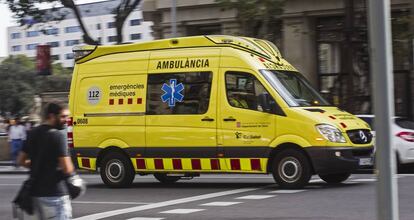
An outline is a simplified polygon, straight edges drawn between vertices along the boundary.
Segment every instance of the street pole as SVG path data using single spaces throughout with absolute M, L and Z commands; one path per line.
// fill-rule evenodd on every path
M 172 33 L 172 37 L 177 37 L 177 30 L 176 13 L 176 0 L 172 0 L 171 15 L 171 25 Z
M 392 118 L 394 115 L 394 108 L 393 73 L 392 71 L 393 67 L 391 42 L 390 13 L 390 0 L 369 0 L 369 29 L 371 62 L 371 71 L 373 82 L 374 109 L 376 119 L 375 123 L 376 137 L 375 143 L 376 147 L 376 168 L 379 170 L 377 188 L 377 219 L 382 220 L 399 220 L 398 209 L 398 190 L 396 180 L 394 177 L 396 168 L 395 163 L 395 153 L 392 148 L 391 137 L 392 133 L 391 128 Z

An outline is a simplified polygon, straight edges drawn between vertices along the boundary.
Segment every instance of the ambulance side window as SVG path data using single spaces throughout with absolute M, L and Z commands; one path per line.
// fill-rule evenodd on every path
M 271 100 L 268 101 L 270 102 L 276 103 L 264 87 L 257 78 L 253 75 L 248 73 L 238 72 L 226 72 L 225 78 L 226 82 L 226 91 L 228 103 L 233 107 L 253 110 L 256 111 L 264 112 L 266 111 L 265 107 L 261 105 L 261 99 L 265 97 Z
M 152 74 L 148 74 L 147 109 L 147 115 L 161 115 L 184 114 L 203 114 L 207 112 L 209 104 L 212 79 L 212 72 L 191 72 L 189 73 L 174 73 Z

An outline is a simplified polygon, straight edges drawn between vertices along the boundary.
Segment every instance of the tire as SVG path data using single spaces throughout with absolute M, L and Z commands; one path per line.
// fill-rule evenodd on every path
M 171 176 L 167 176 L 167 174 L 161 173 L 157 173 L 153 175 L 155 176 L 154 177 L 160 182 L 164 184 L 171 184 L 177 182 L 180 178 L 181 177 Z
M 135 176 L 135 172 L 131 162 L 129 158 L 119 152 L 112 152 L 105 156 L 102 161 L 101 164 L 100 174 L 103 181 L 108 187 L 115 188 L 123 188 L 127 187 L 131 185 L 133 181 Z
M 301 152 L 297 150 L 293 149 L 287 149 L 277 154 L 273 161 L 272 168 L 272 173 L 274 178 L 276 182 L 281 188 L 290 189 L 299 189 L 304 187 L 309 181 L 311 177 L 312 173 L 311 164 L 306 156 Z
M 348 179 L 351 174 L 349 173 L 338 173 L 334 174 L 329 174 L 319 175 L 319 177 L 327 183 L 332 184 L 338 184 Z

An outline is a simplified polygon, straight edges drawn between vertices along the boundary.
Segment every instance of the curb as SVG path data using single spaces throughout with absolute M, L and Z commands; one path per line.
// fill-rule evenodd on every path
M 13 162 L 11 161 L 0 161 L 0 167 L 3 166 L 13 166 Z
M 10 166 L 4 167 L 6 166 L 0 166 L 0 174 L 26 174 L 30 171 L 27 169 L 20 169 L 20 170 L 15 168 L 14 166 Z

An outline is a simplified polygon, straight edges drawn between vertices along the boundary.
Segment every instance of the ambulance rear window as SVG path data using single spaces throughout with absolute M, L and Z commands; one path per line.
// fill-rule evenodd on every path
M 151 115 L 189 114 L 203 114 L 207 112 L 209 104 L 212 79 L 212 72 L 190 72 L 188 73 L 173 73 L 151 74 L 148 77 L 147 110 L 146 114 Z

